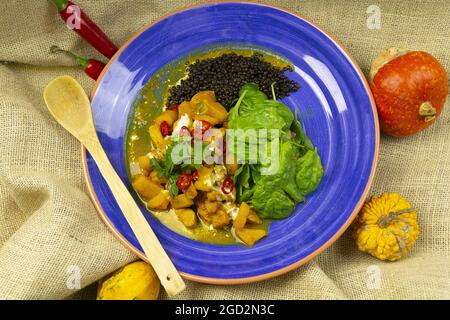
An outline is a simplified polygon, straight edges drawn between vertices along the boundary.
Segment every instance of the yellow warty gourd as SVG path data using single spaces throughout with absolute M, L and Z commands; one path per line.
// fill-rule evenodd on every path
M 158 297 L 160 289 L 160 282 L 153 268 L 148 264 L 142 261 L 138 261 L 127 265 L 117 271 L 110 277 L 101 283 L 96 300 L 156 300 Z
M 359 215 L 353 225 L 353 235 L 360 250 L 368 253 L 376 257 L 381 260 L 395 261 L 401 258 L 407 254 L 419 236 L 419 226 L 417 220 L 417 214 L 409 202 L 397 193 L 384 193 L 378 197 L 373 196 L 370 200 L 365 203 Z

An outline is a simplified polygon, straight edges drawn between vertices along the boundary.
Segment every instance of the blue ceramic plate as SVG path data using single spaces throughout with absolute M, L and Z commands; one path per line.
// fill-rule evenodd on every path
M 175 265 L 185 278 L 202 282 L 228 284 L 262 280 L 287 272 L 310 260 L 336 240 L 350 224 L 364 202 L 372 181 L 377 159 L 379 138 L 376 111 L 365 79 L 356 63 L 338 43 L 308 20 L 292 13 L 269 6 L 249 3 L 222 2 L 193 7 L 166 17 L 147 27 L 123 46 L 110 62 L 94 88 L 92 99 L 93 114 L 99 138 L 118 174 L 133 193 L 125 166 L 125 141 L 127 121 L 133 111 L 133 103 L 140 91 L 152 75 L 163 66 L 193 50 L 223 42 L 246 43 L 264 47 L 288 58 L 295 65 L 295 71 L 288 76 L 300 83 L 300 90 L 282 101 L 292 109 L 298 109 L 306 132 L 317 147 L 325 168 L 325 175 L 318 189 L 308 197 L 306 203 L 298 205 L 290 218 L 271 223 L 268 237 L 259 242 L 252 248 L 237 245 L 225 246 L 197 242 L 175 233 L 157 221 L 141 206 L 142 213 L 151 225 Z M 90 155 L 83 152 L 83 160 L 88 187 L 95 205 L 104 221 L 127 246 L 143 259 L 142 250 Z

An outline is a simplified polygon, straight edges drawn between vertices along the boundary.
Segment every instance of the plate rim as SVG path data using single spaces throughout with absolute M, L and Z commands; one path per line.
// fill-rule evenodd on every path
M 330 239 L 317 249 L 305 257 L 287 266 L 271 272 L 255 276 L 240 278 L 214 278 L 201 276 L 179 271 L 180 274 L 184 279 L 200 283 L 222 285 L 235 285 L 267 280 L 289 272 L 296 269 L 302 265 L 307 263 L 324 251 L 342 235 L 348 228 L 356 217 L 363 205 L 371 189 L 378 164 L 380 137 L 380 132 L 378 116 L 375 102 L 366 78 L 358 63 L 343 44 L 332 35 L 324 30 L 308 18 L 303 15 L 288 9 L 270 4 L 257 2 L 250 0 L 243 1 L 223 0 L 216 0 L 214 1 L 202 2 L 171 11 L 139 29 L 132 37 L 123 44 L 105 66 L 92 88 L 89 96 L 92 101 L 97 91 L 99 85 L 105 74 L 111 65 L 130 44 L 145 31 L 161 21 L 175 14 L 194 8 L 210 5 L 225 3 L 237 3 L 255 5 L 273 8 L 290 14 L 308 23 L 319 30 L 334 43 L 349 60 L 360 78 L 371 103 L 374 121 L 375 137 L 375 146 L 370 175 L 362 195 L 351 214 L 346 221 Z M 86 148 L 81 144 L 81 158 L 83 175 L 85 180 L 89 196 L 99 216 L 116 238 L 127 248 L 143 260 L 150 263 L 144 253 L 139 250 L 126 239 L 115 227 L 104 212 L 100 202 L 97 197 L 90 176 L 87 161 Z

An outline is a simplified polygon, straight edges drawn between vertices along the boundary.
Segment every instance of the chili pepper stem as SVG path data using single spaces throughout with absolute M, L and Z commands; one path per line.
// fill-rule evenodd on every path
M 67 7 L 68 3 L 68 0 L 52 0 L 53 2 L 56 6 L 58 10 L 58 11 L 62 11 L 63 10 Z
M 57 46 L 52 46 L 50 49 L 51 54 L 62 53 L 76 61 L 83 69 L 87 67 L 89 63 L 89 60 L 80 56 L 77 55 L 70 51 L 61 49 Z

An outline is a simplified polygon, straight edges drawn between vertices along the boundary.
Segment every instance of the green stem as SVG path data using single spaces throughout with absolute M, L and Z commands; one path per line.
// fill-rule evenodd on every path
M 274 100 L 276 101 L 276 96 L 274 87 L 275 83 L 274 81 L 271 85 L 271 88 L 273 99 Z
M 62 11 L 63 10 L 67 7 L 68 1 L 69 0 L 52 0 L 53 2 L 56 6 L 58 10 L 58 11 Z
M 419 110 L 419 115 L 424 118 L 425 121 L 427 122 L 432 120 L 435 119 L 437 111 L 430 102 L 424 102 L 420 105 Z
M 58 46 L 52 46 L 50 49 L 50 53 L 54 54 L 58 53 L 62 53 L 74 60 L 84 69 L 88 66 L 89 62 L 90 61 L 86 58 L 81 57 L 67 50 L 60 49 Z

